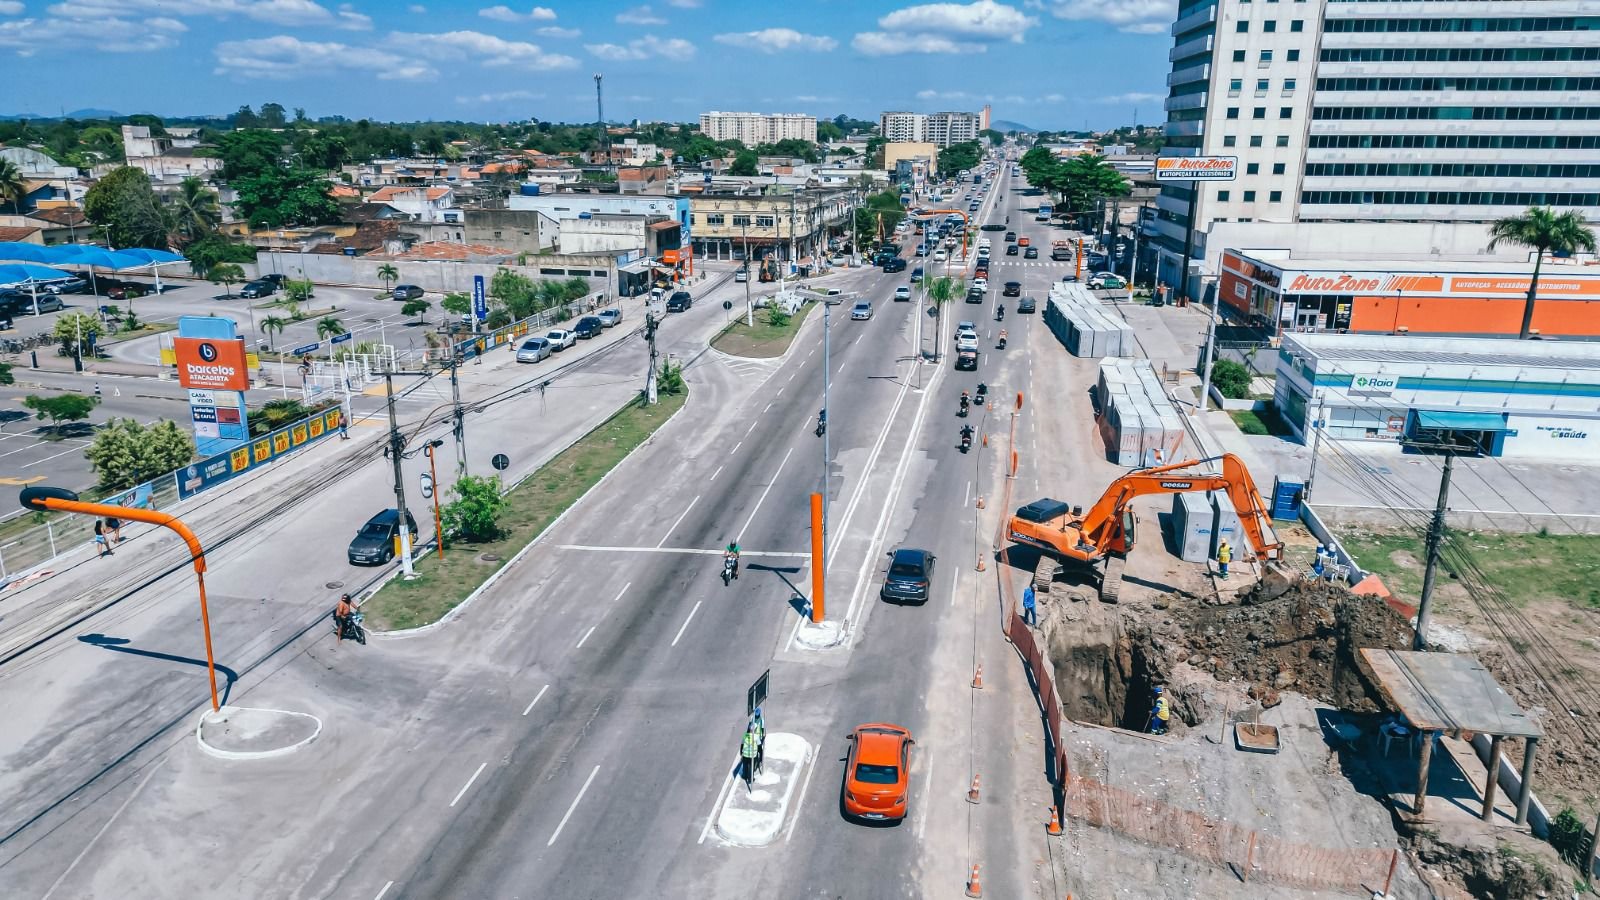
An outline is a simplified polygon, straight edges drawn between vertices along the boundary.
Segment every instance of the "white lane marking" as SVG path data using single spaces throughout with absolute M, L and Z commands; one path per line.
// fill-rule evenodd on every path
M 927 800 L 932 790 L 932 775 L 934 763 L 934 755 L 931 749 L 927 755 L 928 761 L 924 771 L 924 783 L 925 787 L 921 795 L 924 799 L 919 808 L 915 830 L 916 837 L 920 841 L 923 836 L 929 802 Z
M 631 587 L 631 581 L 626 583 L 625 583 L 613 600 L 611 605 L 614 606 Z
M 796 372 L 792 372 L 788 380 L 788 381 L 792 381 L 796 376 L 798 373 L 798 371 L 794 371 Z
M 724 468 L 723 466 L 719 466 L 710 478 L 709 481 L 715 481 L 716 478 Z
M 703 601 L 696 601 L 693 607 L 675 636 L 670 645 L 675 647 L 683 635 Z
M 585 633 L 576 645 L 574 649 L 580 649 L 597 628 L 597 626 L 591 626 Z
M 783 469 L 793 452 L 793 447 L 791 447 L 765 489 L 760 496 L 756 505 L 735 537 L 735 543 L 742 543 L 742 537 L 758 512 L 762 504 L 781 475 Z
M 535 697 L 528 705 L 522 713 L 522 716 L 527 716 L 548 690 L 551 685 L 547 684 L 540 689 Z
M 951 601 L 953 607 L 956 603 L 957 593 L 961 570 L 958 568 L 953 574 L 952 578 L 951 593 L 952 600 Z
M 735 447 L 730 451 L 730 455 L 735 454 L 742 445 L 742 440 L 735 444 Z
M 667 540 L 678 526 L 692 509 L 701 497 L 697 495 L 684 510 L 668 529 L 656 546 L 659 548 L 665 545 Z
M 556 545 L 557 549 L 568 550 L 601 551 L 639 553 L 676 553 L 698 555 L 722 555 L 724 550 L 720 548 L 714 549 L 688 548 L 657 548 L 622 546 L 586 545 L 566 544 L 568 545 Z M 741 556 L 794 557 L 810 557 L 809 551 L 765 551 L 741 549 Z
M 770 410 L 773 404 L 769 402 L 766 406 L 763 411 L 764 414 L 771 411 Z
M 964 508 L 969 504 L 971 497 L 971 481 L 969 480 L 966 484 L 966 488 L 964 493 L 963 508 Z
M 696 844 L 703 844 L 708 836 L 719 809 L 722 805 L 724 797 L 734 783 L 736 769 L 729 772 L 719 792 Z
M 393 886 L 395 882 L 391 880 L 385 884 L 373 900 L 381 900 Z
M 600 769 L 600 765 L 596 765 L 588 777 L 547 843 L 547 847 L 552 846 L 559 837 L 562 831 Z
M 23 464 L 20 468 L 28 468 L 57 458 L 68 454 L 81 452 L 81 448 L 86 445 L 81 444 L 68 450 L 41 459 Z
M 880 454 L 911 385 L 911 378 L 902 379 L 900 389 L 888 414 L 884 419 L 883 427 L 868 456 L 869 464 L 857 484 L 856 489 L 839 522 L 835 527 L 832 546 L 826 549 L 824 564 L 830 567 L 841 548 L 854 514 L 865 494 L 872 470 L 876 468 Z
M 785 843 L 789 842 L 799 817 L 800 810 L 803 806 L 812 776 L 816 771 L 818 753 L 814 752 L 810 761 L 810 765 L 803 783 L 787 828 L 785 832 Z
M 449 806 L 453 809 L 476 780 L 486 768 L 487 762 L 482 762 L 479 766 L 450 803 Z
M 781 395 L 786 388 L 787 387 L 783 388 L 780 388 L 776 394 L 773 396 L 781 396 Z
M 170 757 L 164 756 L 150 770 L 113 814 L 102 826 L 49 888 L 41 900 L 48 900 L 74 870 L 100 839 L 114 824 L 127 807 L 136 799 L 150 780 L 166 763 Z
M 748 428 L 745 436 L 749 436 L 749 435 L 753 430 L 756 425 L 759 424 L 759 420 L 757 420 L 752 422 L 750 427 Z M 770 409 L 770 403 L 769 406 Z

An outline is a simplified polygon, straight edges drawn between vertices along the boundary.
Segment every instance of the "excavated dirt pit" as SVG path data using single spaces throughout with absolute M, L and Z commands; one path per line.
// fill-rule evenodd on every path
M 1357 662 L 1360 648 L 1408 649 L 1412 635 L 1409 624 L 1379 600 L 1354 596 L 1339 587 L 1314 582 L 1297 585 L 1281 596 L 1267 600 L 1259 591 L 1247 593 L 1232 605 L 1202 605 L 1191 597 L 1173 595 L 1150 610 L 1107 606 L 1096 603 L 1051 602 L 1040 621 L 1066 716 L 1076 721 L 1146 731 L 1153 685 L 1164 685 L 1170 699 L 1175 727 L 1196 725 L 1228 709 L 1276 706 L 1281 691 L 1293 691 L 1349 712 L 1378 712 L 1378 695 Z

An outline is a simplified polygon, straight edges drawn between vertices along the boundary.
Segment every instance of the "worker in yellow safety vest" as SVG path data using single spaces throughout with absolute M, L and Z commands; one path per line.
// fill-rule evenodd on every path
M 1153 691 L 1154 697 L 1149 730 L 1151 734 L 1167 734 L 1170 713 L 1167 699 L 1161 686 L 1154 686 Z
M 1219 572 L 1221 578 L 1228 578 L 1228 568 L 1231 561 L 1232 553 L 1232 548 L 1226 541 L 1222 541 L 1219 545 L 1217 553 L 1217 558 L 1219 565 Z

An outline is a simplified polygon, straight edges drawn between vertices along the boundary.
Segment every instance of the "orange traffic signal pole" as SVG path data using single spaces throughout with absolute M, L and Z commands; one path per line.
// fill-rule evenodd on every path
M 204 551 L 197 537 L 183 522 L 171 515 L 154 510 L 80 501 L 76 493 L 66 489 L 40 486 L 24 488 L 20 498 L 23 508 L 33 511 L 52 510 L 103 517 L 114 517 L 166 527 L 180 536 L 188 546 L 197 579 L 212 706 L 214 712 L 220 709 L 206 594 L 203 576 L 206 570 Z
M 811 615 L 812 622 L 820 624 L 824 619 L 824 593 L 825 575 L 824 571 L 823 496 L 819 493 L 812 493 L 810 497 L 813 591 Z

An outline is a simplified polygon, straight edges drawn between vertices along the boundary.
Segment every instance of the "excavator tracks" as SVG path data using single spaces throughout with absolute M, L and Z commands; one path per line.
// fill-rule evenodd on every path
M 1117 603 L 1119 598 L 1125 561 L 1123 557 L 1115 555 L 1110 555 L 1106 559 L 1101 581 L 1100 596 L 1101 601 L 1107 603 Z

